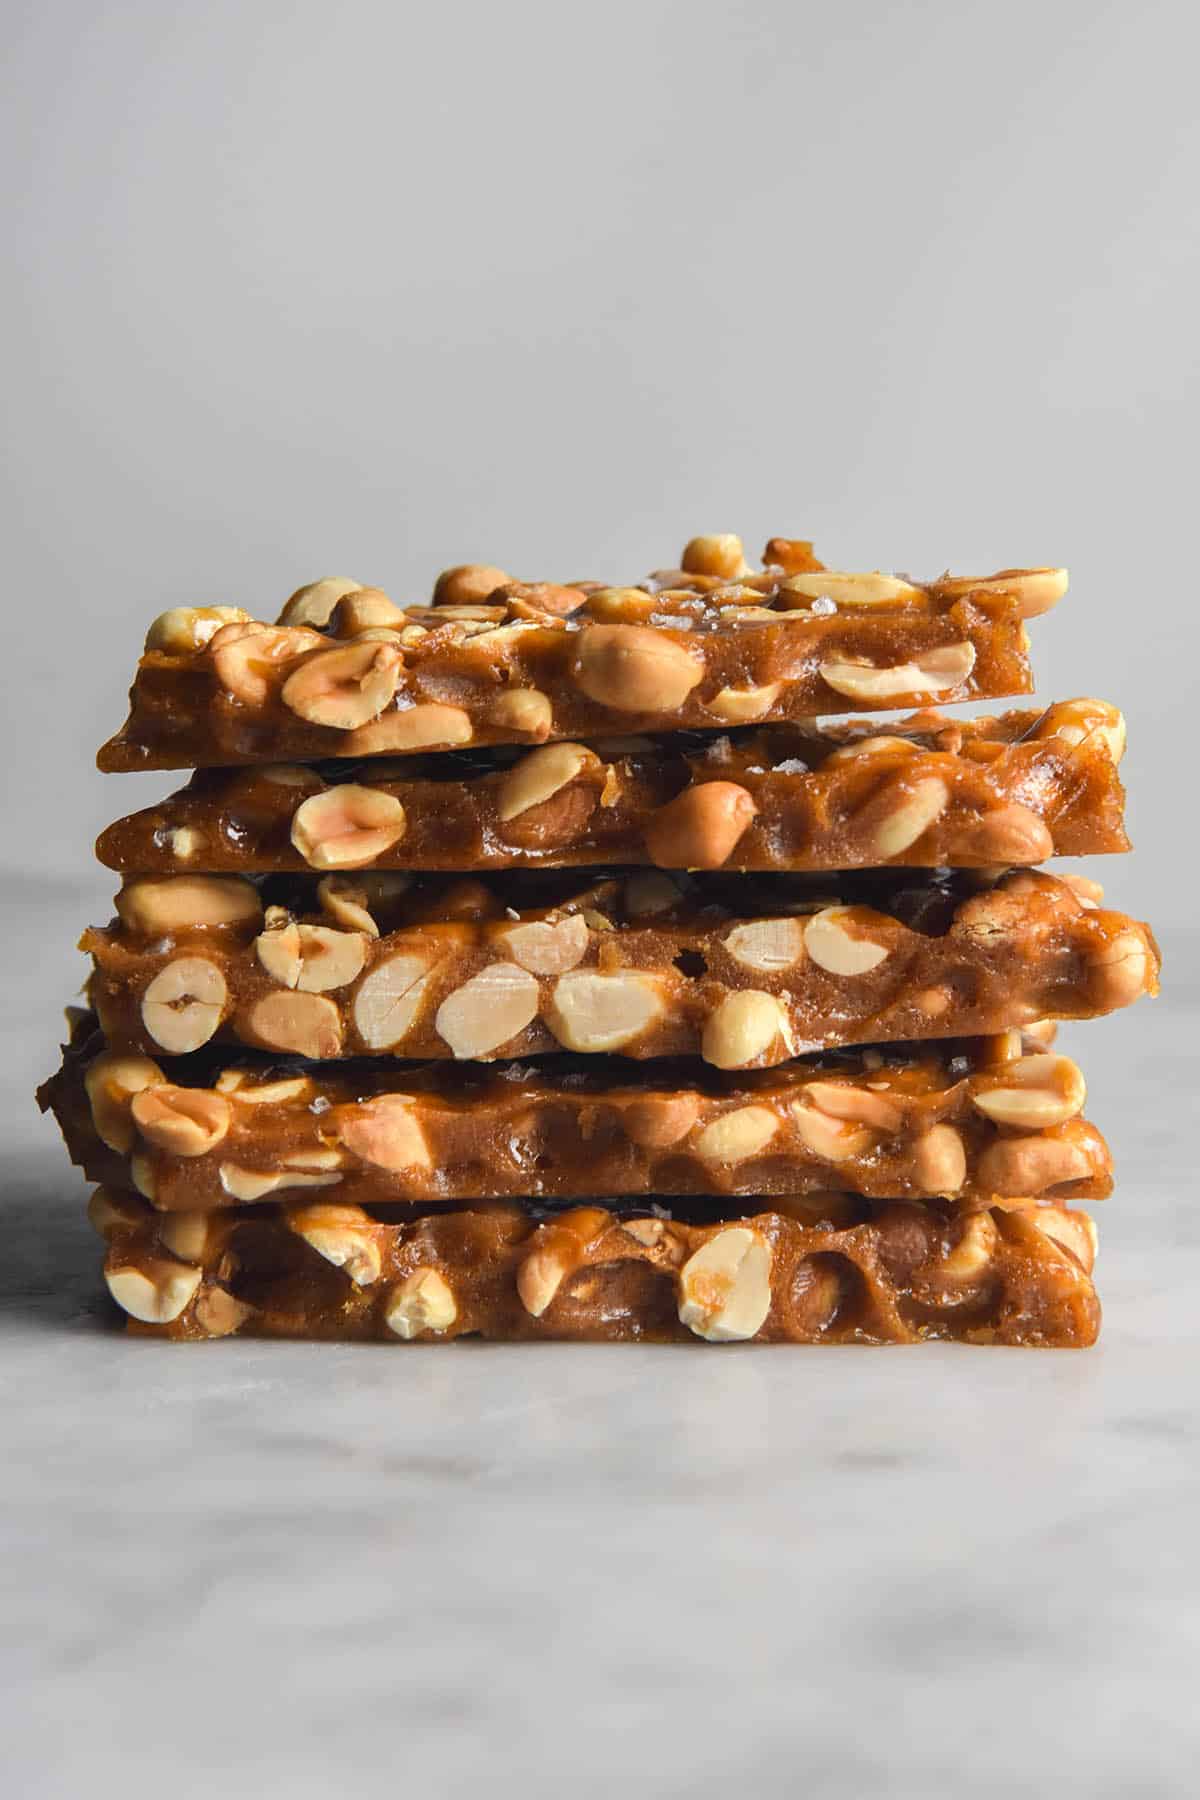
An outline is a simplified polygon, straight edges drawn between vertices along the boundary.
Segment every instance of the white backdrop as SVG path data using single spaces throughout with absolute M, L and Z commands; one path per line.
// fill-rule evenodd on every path
M 632 576 L 670 560 L 691 531 L 735 529 L 756 549 L 770 532 L 813 536 L 828 562 L 925 570 L 1068 561 L 1075 581 L 1065 606 L 1034 629 L 1042 694 L 1100 692 L 1129 712 L 1136 862 L 1109 879 L 1113 897 L 1166 923 L 1189 915 L 1183 850 L 1168 835 L 1200 649 L 1192 588 L 1197 374 L 1195 9 L 1183 4 L 711 4 L 711 0 L 425 7 L 374 0 L 88 5 L 42 2 L 17 12 L 1 118 L 10 275 L 0 292 L 7 361 L 6 732 L 21 772 L 4 846 L 9 866 L 79 871 L 98 827 L 165 788 L 161 778 L 101 781 L 90 758 L 116 722 L 146 620 L 169 603 L 228 602 L 268 611 L 304 579 L 339 571 L 414 597 L 444 563 L 480 557 L 533 577 Z

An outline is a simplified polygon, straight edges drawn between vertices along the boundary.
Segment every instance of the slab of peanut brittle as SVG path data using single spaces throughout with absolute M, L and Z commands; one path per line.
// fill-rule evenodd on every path
M 364 1055 L 487 1060 L 566 1050 L 643 1058 L 697 1053 L 720 1069 L 762 1068 L 827 1045 L 989 1034 L 1045 1018 L 1089 1018 L 1157 990 L 1159 956 L 1148 926 L 1095 904 L 1084 885 L 1036 872 L 915 874 L 858 871 L 837 876 L 599 875 L 583 887 L 570 871 L 516 872 L 488 878 L 457 879 L 362 873 L 354 878 L 188 876 L 128 879 L 117 898 L 118 921 L 80 940 L 95 961 L 89 996 L 113 1050 L 182 1055 L 214 1040 L 323 1060 Z
M 230 1065 L 205 1052 L 173 1060 L 169 1071 L 147 1057 L 110 1051 L 87 1019 L 39 1100 L 55 1112 L 74 1159 L 94 1182 L 140 1191 L 161 1209 L 188 1213 L 322 1190 L 324 1197 L 361 1203 L 458 1201 L 511 1196 L 586 1197 L 593 1194 L 796 1194 L 837 1182 L 867 1196 L 969 1201 L 1102 1198 L 1111 1190 L 1111 1162 L 1103 1138 L 1080 1116 L 1087 1089 L 1076 1063 L 1012 1032 L 923 1050 L 903 1046 L 829 1053 L 763 1071 L 724 1076 L 693 1061 L 655 1063 L 636 1084 L 624 1060 L 567 1055 L 533 1065 L 436 1063 L 399 1070 L 390 1062 L 271 1064 L 247 1055 Z
M 108 1244 L 104 1278 L 135 1332 L 183 1340 L 232 1335 L 434 1343 L 470 1334 L 511 1341 L 554 1340 L 883 1344 L 947 1338 L 969 1343 L 1081 1348 L 1095 1341 L 1101 1316 L 1090 1274 L 1097 1240 L 1090 1218 L 1064 1206 L 966 1212 L 935 1202 L 871 1201 L 840 1193 L 737 1206 L 656 1204 L 638 1213 L 601 1205 L 540 1214 L 510 1203 L 397 1220 L 391 1213 L 323 1200 L 202 1215 L 162 1215 L 135 1197 L 100 1188 L 89 1214 Z
M 739 541 L 721 539 L 685 551 L 685 566 L 634 588 L 511 582 L 501 570 L 469 568 L 448 572 L 428 606 L 400 608 L 378 590 L 329 579 L 297 592 L 274 625 L 229 607 L 174 609 L 153 623 L 131 692 L 129 720 L 98 756 L 107 771 L 395 755 L 476 745 L 533 744 L 634 730 L 714 729 L 1030 692 L 1025 620 L 1053 606 L 1067 587 L 1064 570 L 1006 570 L 990 577 L 943 577 L 923 584 L 897 576 L 826 571 L 803 544 L 772 539 L 768 567 L 756 573 L 745 566 Z
M 188 788 L 107 828 L 96 846 L 101 861 L 120 872 L 353 870 L 357 868 L 471 870 L 615 863 L 685 869 L 822 870 L 890 865 L 959 867 L 1031 864 L 1052 856 L 1124 851 L 1123 792 L 1116 768 L 1125 742 L 1122 715 L 1100 700 L 1080 699 L 1037 710 L 959 721 L 935 713 L 917 714 L 881 733 L 863 722 L 825 729 L 752 728 L 713 738 L 694 734 L 406 758 L 197 771 Z

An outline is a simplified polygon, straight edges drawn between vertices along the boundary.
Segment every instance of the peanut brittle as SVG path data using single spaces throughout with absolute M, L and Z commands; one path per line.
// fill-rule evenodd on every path
M 426 758 L 202 770 L 178 794 L 109 826 L 97 844 L 100 861 L 123 872 L 354 870 L 358 868 L 472 870 L 616 863 L 686 869 L 823 870 L 889 865 L 969 867 L 1036 863 L 1053 854 L 1078 855 L 1127 850 L 1118 762 L 1125 743 L 1121 713 L 1100 701 L 1080 698 L 1047 708 L 961 721 L 933 713 L 917 714 L 881 734 L 865 722 L 819 731 L 792 727 L 752 728 L 713 739 L 692 734 L 584 745 L 563 741 L 524 751 L 462 752 Z
M 126 881 L 117 898 L 119 924 L 86 932 L 80 946 L 95 958 L 89 996 L 112 1049 L 175 1056 L 216 1040 L 320 1060 L 366 1055 L 487 1060 L 558 1051 L 649 1057 L 698 1053 L 720 1069 L 762 1068 L 828 1045 L 988 1034 L 1043 1018 L 1094 1017 L 1156 990 L 1160 957 L 1148 927 L 1091 903 L 1063 879 L 1021 870 L 990 884 L 982 874 L 919 876 L 864 871 L 836 876 L 599 876 L 582 892 L 569 872 L 520 872 L 487 881 L 362 873 L 349 885 L 344 877 L 142 877 Z
M 505 743 L 529 744 L 630 730 L 709 728 L 804 719 L 835 711 L 863 711 L 1028 693 L 1031 687 L 1024 620 L 1053 606 L 1067 587 L 1062 569 L 1007 570 L 985 578 L 942 577 L 924 585 L 891 575 L 832 572 L 774 539 L 766 571 L 746 570 L 738 539 L 689 545 L 684 567 L 634 588 L 511 582 L 500 570 L 468 567 L 447 573 L 429 606 L 399 608 L 377 589 L 332 579 L 298 590 L 274 625 L 231 607 L 174 609 L 153 622 L 131 691 L 129 720 L 97 758 L 105 771 L 362 757 Z
M 396 1221 L 387 1212 L 322 1200 L 210 1214 L 158 1214 L 134 1197 L 100 1188 L 89 1214 L 108 1244 L 104 1279 L 136 1333 L 185 1340 L 232 1335 L 431 1343 L 471 1334 L 506 1340 L 672 1341 L 883 1344 L 947 1338 L 972 1343 L 1082 1348 L 1096 1340 L 1101 1315 L 1090 1277 L 1096 1239 L 1090 1218 L 1062 1206 L 966 1213 L 934 1202 L 868 1201 L 838 1192 L 742 1208 L 655 1206 L 642 1213 L 596 1205 L 538 1216 L 511 1203 Z
M 829 1053 L 775 1069 L 725 1076 L 695 1063 L 657 1063 L 636 1083 L 623 1060 L 565 1056 L 537 1065 L 433 1065 L 268 1063 L 247 1056 L 226 1067 L 204 1051 L 174 1061 L 169 1072 L 147 1057 L 109 1051 L 90 1020 L 84 1020 L 58 1074 L 38 1096 L 57 1116 L 73 1158 L 92 1181 L 138 1191 L 164 1211 L 206 1211 L 320 1188 L 329 1198 L 366 1204 L 473 1200 L 499 1197 L 670 1194 L 798 1194 L 836 1181 L 866 1196 L 970 1201 L 1102 1198 L 1111 1191 L 1111 1162 L 1103 1138 L 1080 1116 L 1087 1090 L 1077 1064 L 1011 1032 L 923 1051 L 901 1047 Z

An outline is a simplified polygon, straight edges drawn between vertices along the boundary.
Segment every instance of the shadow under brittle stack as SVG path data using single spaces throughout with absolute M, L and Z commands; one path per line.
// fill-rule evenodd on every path
M 231 608 L 175 609 L 151 626 L 124 729 L 99 753 L 104 770 L 194 768 L 188 787 L 105 831 L 98 853 L 123 879 L 114 922 L 81 940 L 94 962 L 89 1005 L 42 1096 L 91 1180 L 109 1288 L 137 1331 L 177 1338 L 255 1334 L 435 1342 L 471 1332 L 502 1338 L 1087 1344 L 1097 1335 L 1094 1224 L 1076 1203 L 1109 1194 L 1112 1167 L 1075 1062 L 1052 1049 L 1056 1020 L 1100 1015 L 1157 989 L 1158 953 L 1147 927 L 1105 907 L 1094 883 L 1035 867 L 1051 856 L 1124 851 L 1121 714 L 1090 698 L 961 721 L 932 710 L 881 726 L 868 717 L 818 726 L 817 717 L 1029 693 L 1026 621 L 1062 597 L 1066 574 L 1045 568 L 931 582 L 825 570 L 804 541 L 771 539 L 756 573 L 735 537 L 703 537 L 638 588 L 522 583 L 477 564 L 446 571 L 428 605 L 398 608 L 381 591 L 330 579 L 299 590 L 273 625 Z

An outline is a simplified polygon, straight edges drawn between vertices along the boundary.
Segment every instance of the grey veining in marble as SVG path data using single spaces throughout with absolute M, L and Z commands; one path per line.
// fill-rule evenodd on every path
M 17 947 L 3 1073 L 8 1155 L 0 1307 L 3 1348 L 3 1750 L 8 1795 L 223 1796 L 644 1794 L 671 1800 L 762 1794 L 850 1800 L 857 1796 L 1185 1796 L 1196 1786 L 1200 1431 L 1196 1402 L 1200 1218 L 1187 1134 L 1196 1090 L 1194 943 L 1168 943 L 1173 998 L 1068 1034 L 1091 1078 L 1090 1113 L 1114 1141 L 1121 1190 L 1101 1211 L 1105 1333 L 1097 1351 L 1064 1355 L 947 1349 L 854 1350 L 310 1347 L 231 1342 L 174 1348 L 126 1341 L 113 1327 L 75 1177 L 27 1095 L 53 1054 L 44 983 L 78 979 L 65 945 L 93 903 L 81 890 L 34 895 L 9 883 L 6 931 Z

